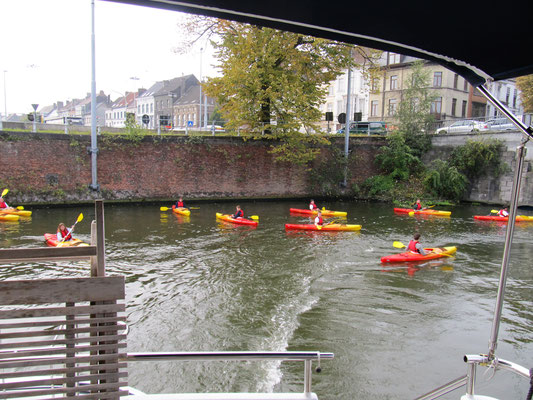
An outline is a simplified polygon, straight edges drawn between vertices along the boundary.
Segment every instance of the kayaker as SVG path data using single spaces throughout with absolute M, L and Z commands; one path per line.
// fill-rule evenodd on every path
M 318 208 L 318 206 L 316 205 L 314 200 L 312 198 L 310 201 L 309 209 L 312 210 L 317 210 Z
M 422 255 L 426 255 L 428 254 L 424 249 L 419 240 L 420 239 L 420 235 L 419 233 L 415 233 L 412 240 L 408 243 L 407 249 L 413 253 L 421 254 Z
M 175 205 L 176 208 L 186 208 L 186 206 L 185 205 L 182 197 L 179 197 L 179 198 Z
M 322 226 L 323 224 L 323 222 L 322 213 L 320 209 L 317 209 L 317 216 L 315 218 L 314 222 L 316 226 Z
M 6 203 L 2 197 L 0 197 L 0 209 L 8 209 L 10 208 L 7 203 Z
M 63 223 L 59 223 L 57 230 L 57 239 L 59 242 L 64 241 L 68 241 L 72 240 L 72 236 L 71 234 L 72 228 L 68 229 L 66 227 Z
M 509 208 L 505 207 L 504 208 L 499 210 L 498 215 L 500 217 L 508 217 L 509 215 L 508 211 L 507 209 Z
M 414 206 L 413 207 L 413 208 L 415 211 L 420 210 L 424 209 L 423 208 L 421 204 L 420 199 L 417 199 L 417 200 Z
M 244 218 L 244 214 L 242 209 L 241 209 L 240 205 L 237 205 L 236 208 L 236 212 L 233 216 L 232 214 L 232 218 L 236 219 L 239 218 Z

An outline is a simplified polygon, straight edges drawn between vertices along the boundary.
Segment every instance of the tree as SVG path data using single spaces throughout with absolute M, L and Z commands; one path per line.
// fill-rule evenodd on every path
M 244 128 L 253 134 L 265 134 L 281 141 L 275 152 L 278 159 L 290 159 L 299 163 L 306 163 L 318 152 L 314 144 L 328 142 L 323 136 L 308 134 L 320 131 L 319 122 L 323 114 L 319 107 L 323 104 L 329 84 L 349 66 L 355 66 L 354 58 L 349 45 L 295 33 L 221 20 L 197 19 L 187 26 L 197 35 L 209 34 L 215 47 L 221 75 L 210 79 L 203 86 L 209 96 L 216 98 L 229 129 Z M 376 52 L 360 48 L 355 48 L 367 60 L 372 61 L 376 56 Z M 300 152 L 309 150 L 309 157 L 293 157 L 295 151 Z
M 420 60 L 413 63 L 411 74 L 407 83 L 407 87 L 402 94 L 402 99 L 399 105 L 397 115 L 399 122 L 398 128 L 405 136 L 406 144 L 413 150 L 413 154 L 419 157 L 430 148 L 431 142 L 428 135 L 431 124 L 434 120 L 434 116 L 430 112 L 432 103 L 435 99 L 436 95 L 430 88 L 430 71 L 424 68 L 424 61 Z
M 533 113 L 533 74 L 529 75 L 523 76 L 516 78 L 516 84 L 520 91 L 520 96 L 522 105 L 524 109 L 524 112 Z

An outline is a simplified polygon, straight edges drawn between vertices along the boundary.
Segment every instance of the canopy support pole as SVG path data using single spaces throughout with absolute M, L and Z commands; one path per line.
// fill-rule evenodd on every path
M 528 140 L 533 137 L 533 129 L 527 126 L 521 121 L 500 102 L 482 85 L 477 87 L 485 97 L 520 129 L 526 136 L 521 144 L 517 149 L 516 154 L 517 158 L 510 202 L 508 222 L 506 232 L 504 249 L 501 268 L 500 277 L 495 308 L 489 345 L 489 351 L 488 356 L 489 360 L 493 360 L 495 356 L 504 297 L 509 261 L 510 253 L 515 225 L 515 221 L 520 191 L 523 165 L 526 150 L 525 146 Z

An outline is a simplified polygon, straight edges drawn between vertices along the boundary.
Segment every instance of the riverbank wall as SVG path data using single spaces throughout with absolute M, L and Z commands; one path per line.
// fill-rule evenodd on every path
M 91 169 L 90 136 L 85 134 L 58 134 L 3 131 L 0 135 L 0 189 L 9 188 L 8 202 L 14 204 L 69 204 L 92 203 L 95 198 L 102 198 L 109 202 L 153 202 L 174 200 L 180 195 L 189 200 L 211 200 L 266 199 L 325 197 L 332 194 L 352 198 L 352 187 L 379 172 L 375 166 L 374 159 L 380 147 L 386 144 L 385 137 L 350 137 L 349 180 L 345 189 L 338 185 L 343 168 L 338 159 L 344 148 L 344 137 L 331 138 L 332 146 L 322 146 L 320 155 L 309 169 L 287 162 L 276 162 L 271 150 L 276 141 L 267 139 L 254 140 L 237 137 L 185 136 L 147 136 L 139 140 L 110 135 L 98 136 L 97 180 L 99 192 L 89 188 L 92 181 Z M 446 159 L 453 149 L 469 140 L 497 139 L 502 141 L 502 157 L 510 168 L 509 172 L 499 177 L 483 177 L 472 184 L 464 200 L 492 204 L 505 204 L 509 202 L 515 164 L 516 147 L 522 137 L 516 132 L 475 135 L 462 134 L 434 136 L 432 149 L 423 159 L 427 166 L 436 158 Z M 528 152 L 524 166 L 522 187 L 519 206 L 533 206 L 533 148 Z
M 9 202 L 13 204 L 88 203 L 97 198 L 119 202 L 167 201 L 182 196 L 188 200 L 202 200 L 288 198 L 307 198 L 323 192 L 312 177 L 314 169 L 315 178 L 326 159 L 331 163 L 338 162 L 332 154 L 335 147 L 341 152 L 344 147 L 344 137 L 332 139 L 333 146 L 322 146 L 320 155 L 311 169 L 286 162 L 276 162 L 271 151 L 276 142 L 268 139 L 254 140 L 237 137 L 187 136 L 147 136 L 139 140 L 107 135 L 98 136 L 97 179 L 100 191 L 94 191 L 88 187 L 92 183 L 90 146 L 90 135 L 77 135 L 13 132 L 5 131 L 0 133 L 0 188 L 9 188 Z M 351 177 L 348 186 L 358 183 L 377 173 L 373 160 L 377 149 L 386 143 L 384 138 L 361 137 L 352 139 L 349 167 Z

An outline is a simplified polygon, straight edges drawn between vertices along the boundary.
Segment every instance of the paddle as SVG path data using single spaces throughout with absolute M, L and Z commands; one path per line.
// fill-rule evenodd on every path
M 160 211 L 165 211 L 172 210 L 172 207 L 166 207 L 162 206 L 161 208 L 160 206 Z M 200 209 L 200 207 L 185 207 L 183 208 L 187 208 L 191 210 L 196 209 Z
M 406 248 L 407 246 L 402 243 L 403 242 L 398 241 L 394 241 L 393 243 L 393 247 L 398 248 Z M 442 250 L 435 248 L 433 251 L 433 253 L 437 253 L 447 257 L 453 257 L 452 255 L 446 254 L 442 252 Z
M 74 228 L 78 222 L 82 221 L 83 219 L 83 213 L 80 213 L 76 221 L 73 225 L 68 233 L 61 241 L 58 245 L 57 247 L 62 247 L 62 245 L 64 242 L 66 237 L 73 232 Z

